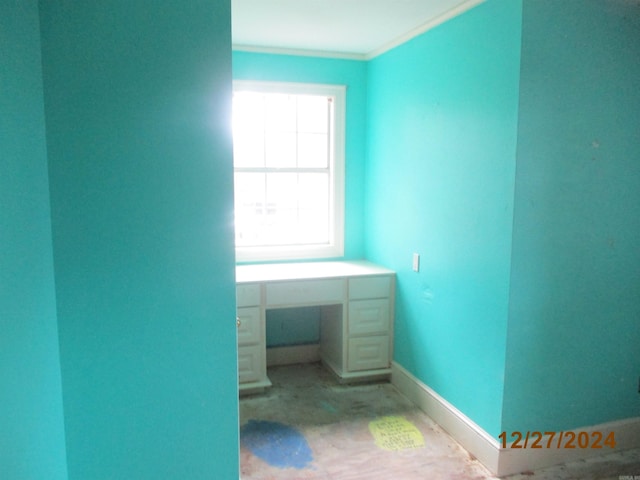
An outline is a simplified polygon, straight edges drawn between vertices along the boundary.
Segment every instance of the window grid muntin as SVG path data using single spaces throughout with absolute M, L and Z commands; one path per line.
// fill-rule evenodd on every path
M 265 173 L 322 173 L 327 175 L 325 199 L 325 205 L 329 206 L 323 210 L 326 214 L 324 219 L 326 235 L 321 246 L 314 241 L 306 245 L 302 241 L 297 245 L 286 244 L 282 245 L 252 246 L 236 245 L 238 261 L 271 259 L 335 257 L 343 254 L 344 186 L 343 182 L 344 176 L 344 99 L 345 87 L 332 85 L 276 84 L 257 82 L 258 87 L 254 89 L 256 82 L 234 82 L 235 91 L 253 91 L 281 93 L 285 92 L 301 96 L 296 98 L 326 98 L 327 114 L 323 121 L 327 123 L 325 139 L 327 146 L 327 168 L 300 167 L 301 154 L 297 139 L 301 133 L 313 132 L 315 129 L 305 129 L 300 124 L 300 108 L 296 114 L 296 168 L 241 167 L 233 169 L 238 173 L 260 172 Z M 270 208 L 266 199 L 261 202 L 263 210 Z M 298 212 L 303 212 L 299 197 L 297 203 Z M 269 192 L 265 191 L 263 195 L 267 196 Z M 298 186 L 301 181 L 298 176 Z M 264 181 L 268 178 L 265 174 Z

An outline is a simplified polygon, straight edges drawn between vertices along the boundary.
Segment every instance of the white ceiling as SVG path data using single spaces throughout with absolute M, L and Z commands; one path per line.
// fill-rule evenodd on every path
M 232 33 L 234 48 L 261 51 L 298 50 L 357 58 L 371 58 L 471 8 L 485 0 L 232 0 Z

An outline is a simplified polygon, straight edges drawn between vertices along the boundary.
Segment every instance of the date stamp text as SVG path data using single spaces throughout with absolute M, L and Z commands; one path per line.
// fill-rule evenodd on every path
M 615 436 L 614 432 L 605 433 L 597 431 L 590 432 L 582 431 L 578 432 L 572 431 L 563 431 L 557 432 L 525 431 L 527 432 L 513 431 L 509 436 L 506 432 L 502 432 L 498 437 L 501 441 L 501 448 L 523 449 L 544 449 L 556 448 L 559 449 L 601 449 L 606 447 L 614 449 L 616 445 Z M 507 440 L 511 440 L 510 445 Z

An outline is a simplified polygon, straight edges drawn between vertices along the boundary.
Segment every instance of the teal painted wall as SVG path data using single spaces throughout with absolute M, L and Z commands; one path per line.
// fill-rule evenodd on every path
M 394 359 L 492 435 L 500 434 L 506 342 L 515 166 L 521 26 L 521 2 L 510 0 L 490 1 L 370 61 L 368 67 L 368 156 L 366 190 L 366 257 L 397 271 L 397 291 Z M 420 273 L 411 271 L 413 252 L 421 254 Z
M 67 478 L 61 385 L 51 239 L 49 193 L 47 174 L 38 10 L 37 1 L 11 0 L 0 3 L 0 345 L 0 477 L 6 480 L 62 480 Z
M 250 80 L 335 84 L 347 86 L 345 148 L 345 248 L 344 259 L 361 259 L 364 255 L 364 189 L 366 142 L 366 62 L 353 60 L 268 54 L 233 51 L 233 79 Z
M 271 309 L 266 312 L 266 342 L 267 348 L 300 345 L 315 344 L 319 343 L 320 333 L 321 307 L 293 307 L 295 308 L 277 309 Z
M 188 2 L 169 0 L 162 3 L 124 0 L 107 2 L 42 2 L 40 11 L 54 253 L 69 480 L 126 479 L 191 479 L 238 478 L 238 419 L 230 114 L 231 76 L 230 5 L 227 0 Z
M 640 415 L 638 380 L 640 373 L 640 102 L 640 5 L 636 2 L 586 0 L 561 2 L 537 0 L 524 3 L 522 64 L 512 271 L 503 426 L 504 430 L 563 430 Z

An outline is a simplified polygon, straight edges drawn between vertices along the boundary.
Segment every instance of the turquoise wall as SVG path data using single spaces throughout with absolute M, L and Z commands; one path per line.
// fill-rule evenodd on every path
M 297 345 L 314 344 L 319 343 L 320 333 L 321 307 L 293 307 L 295 308 L 275 309 L 271 309 L 266 312 L 266 342 L 267 348 Z
M 364 192 L 366 133 L 366 62 L 353 60 L 281 55 L 233 51 L 233 78 L 239 80 L 253 80 L 347 85 L 345 140 L 345 245 L 344 259 L 361 259 L 364 255 Z
M 49 194 L 47 174 L 38 12 L 37 1 L 11 0 L 0 3 L 0 342 L 0 477 L 6 480 L 62 480 L 67 478 L 61 385 L 51 239 Z
M 640 371 L 640 323 L 640 241 L 640 95 L 635 84 L 640 75 L 640 8 L 636 2 L 525 0 L 489 0 L 470 11 L 370 61 L 357 62 L 234 52 L 234 78 L 345 83 L 343 74 L 333 75 L 334 65 L 349 65 L 361 72 L 349 91 L 365 91 L 356 107 L 348 106 L 347 117 L 360 122 L 356 144 L 365 139 L 364 159 L 351 174 L 348 154 L 347 188 L 365 192 L 350 198 L 347 228 L 348 258 L 364 257 L 397 270 L 395 360 L 494 436 L 502 431 L 563 430 L 640 415 L 636 385 Z M 421 272 L 411 272 L 411 255 L 421 253 Z
M 640 6 L 637 2 L 567 1 L 537 0 L 524 3 L 521 85 L 512 270 L 503 424 L 505 430 L 562 430 L 640 415 L 638 380 L 640 373 L 640 93 Z
M 488 2 L 368 62 L 368 156 L 366 190 L 366 257 L 397 271 L 397 292 L 394 359 L 492 435 L 500 434 L 504 379 L 515 169 L 521 24 L 521 1 L 501 0 Z M 421 254 L 420 273 L 411 271 L 413 252 Z
M 159 5 L 152 1 L 71 2 L 42 2 L 40 12 L 54 254 L 69 480 L 118 479 L 189 479 L 238 478 L 238 437 L 232 174 L 230 123 L 231 70 L 230 7 L 228 0 L 190 1 L 168 0 Z

